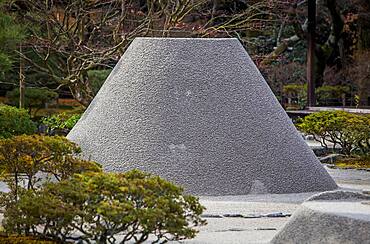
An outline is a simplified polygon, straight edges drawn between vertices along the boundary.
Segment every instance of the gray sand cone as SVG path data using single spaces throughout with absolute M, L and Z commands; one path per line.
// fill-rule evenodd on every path
M 199 195 L 233 195 L 253 193 L 290 193 L 331 190 L 338 187 L 303 140 L 280 105 L 251 59 L 237 39 L 184 39 L 162 38 L 136 38 L 118 63 L 81 119 L 67 137 L 81 146 L 85 156 L 103 164 L 105 171 L 124 171 L 136 168 L 159 175 L 184 187 L 187 192 Z

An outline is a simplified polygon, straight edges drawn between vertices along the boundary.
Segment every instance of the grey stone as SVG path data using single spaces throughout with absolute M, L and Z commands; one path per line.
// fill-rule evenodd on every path
M 204 218 L 223 218 L 223 216 L 218 214 L 202 214 L 201 217 Z
M 259 227 L 254 230 L 278 230 L 276 228 L 270 227 Z
M 242 216 L 244 217 L 242 218 L 261 218 L 264 216 L 260 214 L 247 214 Z
M 277 212 L 275 213 L 270 213 L 263 215 L 266 217 L 272 218 L 281 217 L 288 217 L 292 215 L 290 214 L 286 214 L 281 212 Z
M 234 232 L 245 231 L 249 229 L 235 228 L 231 228 L 225 231 L 229 231 Z
M 184 187 L 186 192 L 198 195 L 240 195 L 252 193 L 293 193 L 332 190 L 337 187 L 295 128 L 249 56 L 237 39 L 189 39 L 157 38 L 136 38 L 122 57 L 80 120 L 67 137 L 80 145 L 86 157 L 101 163 L 106 171 L 126 171 L 135 168 L 156 174 Z
M 306 135 L 305 138 L 305 140 L 315 140 L 315 139 L 313 135 Z
M 361 202 L 362 197 L 355 192 L 351 194 L 348 192 L 339 191 L 337 192 L 324 193 L 313 197 L 301 205 L 301 206 L 293 215 L 288 222 L 274 237 L 271 242 L 272 244 L 287 243 L 327 243 L 331 244 L 344 243 L 350 243 L 357 244 L 370 243 L 370 205 L 366 205 Z
M 241 214 L 233 213 L 231 214 L 225 214 L 222 216 L 227 217 L 234 217 L 235 219 L 235 217 L 239 218 L 243 218 L 244 216 Z
M 214 214 L 203 214 L 202 217 L 207 218 L 221 218 L 225 217 L 230 218 L 260 218 L 265 217 L 270 218 L 289 217 L 292 215 L 288 213 L 277 212 L 273 212 L 275 213 L 259 214 L 254 213 L 252 214 L 233 213 L 227 213 L 222 215 Z

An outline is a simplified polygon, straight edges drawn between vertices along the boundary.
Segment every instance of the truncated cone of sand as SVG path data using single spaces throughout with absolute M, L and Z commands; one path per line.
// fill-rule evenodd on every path
M 106 171 L 124 171 L 136 168 L 159 175 L 184 187 L 187 192 L 199 195 L 233 195 L 253 193 L 289 193 L 330 190 L 337 188 L 335 183 L 300 136 L 251 59 L 237 39 L 184 39 L 162 38 L 136 38 L 122 57 L 78 123 L 69 134 L 68 138 L 78 143 L 81 147 L 86 157 L 101 163 Z

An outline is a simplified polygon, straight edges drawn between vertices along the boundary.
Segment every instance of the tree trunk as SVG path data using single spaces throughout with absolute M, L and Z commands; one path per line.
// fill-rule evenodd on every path
M 78 80 L 74 81 L 69 84 L 69 88 L 75 100 L 85 107 L 88 107 L 94 97 L 90 82 L 86 74 L 83 77 Z
M 329 65 L 334 65 L 329 63 L 331 57 L 338 48 L 337 47 L 340 41 L 341 35 L 343 31 L 344 22 L 337 5 L 336 0 L 326 0 L 326 6 L 329 10 L 332 19 L 330 28 L 331 30 L 330 34 L 325 43 L 321 44 L 316 44 L 314 56 L 315 62 L 313 62 L 313 77 L 316 89 L 317 88 L 323 85 L 324 79 L 323 81 L 325 68 Z M 294 26 L 296 27 L 295 35 L 285 39 L 278 45 L 276 49 L 269 54 L 261 63 L 263 65 L 268 65 L 280 55 L 287 50 L 287 47 L 299 41 L 303 40 L 306 35 L 308 30 L 306 24 L 309 21 L 305 21 L 305 24 L 301 25 L 297 22 Z
M 19 61 L 19 108 L 24 108 L 25 106 L 25 84 L 24 79 L 25 81 L 24 70 L 24 60 L 22 56 L 22 44 L 20 44 L 19 49 L 20 54 Z
M 315 65 L 317 62 L 315 59 L 316 39 L 315 41 L 316 33 L 316 0 L 308 0 L 308 17 L 307 40 L 307 68 L 307 105 L 310 107 L 316 106 L 316 101 L 315 90 L 316 84 Z
M 211 19 L 213 19 L 216 14 L 217 9 L 218 5 L 218 0 L 214 0 L 211 2 L 213 2 L 212 6 Z

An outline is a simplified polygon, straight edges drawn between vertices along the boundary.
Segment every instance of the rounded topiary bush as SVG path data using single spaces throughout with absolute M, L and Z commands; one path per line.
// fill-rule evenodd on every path
M 15 107 L 0 104 L 0 138 L 8 138 L 14 135 L 31 134 L 35 132 L 36 128 L 35 123 L 31 120 L 27 110 L 23 109 L 19 109 Z
M 9 191 L 0 193 L 0 205 L 3 216 L 1 223 L 4 234 L 8 236 L 30 236 L 63 243 L 142 243 L 146 241 L 158 243 L 193 238 L 198 231 L 196 227 L 204 225 L 205 221 L 200 217 L 204 209 L 197 197 L 184 194 L 183 189 L 159 177 L 136 170 L 123 173 L 108 173 L 102 171 L 101 166 L 97 163 L 81 159 L 81 149 L 74 143 L 64 137 L 33 135 L 22 135 L 0 140 L 0 180 L 6 183 Z
M 321 143 L 324 148 L 328 149 L 329 142 L 335 150 L 338 145 L 342 154 L 349 155 L 368 155 L 370 152 L 370 116 L 366 115 L 354 114 L 343 111 L 320 111 L 322 112 L 313 113 L 301 119 L 297 125 L 298 129 L 305 133 L 305 134 L 312 135 L 314 139 Z
M 154 243 L 164 243 L 168 241 L 177 241 L 194 237 L 198 231 L 195 227 L 204 225 L 205 221 L 200 218 L 204 208 L 196 197 L 183 194 L 183 189 L 163 179 L 137 170 L 123 173 L 86 172 L 81 174 L 76 174 L 69 179 L 58 182 L 50 182 L 35 190 L 30 189 L 22 192 L 16 202 L 7 205 L 2 223 L 7 234 L 25 234 L 47 238 L 63 243 L 71 241 L 81 243 L 142 243 L 146 241 Z

